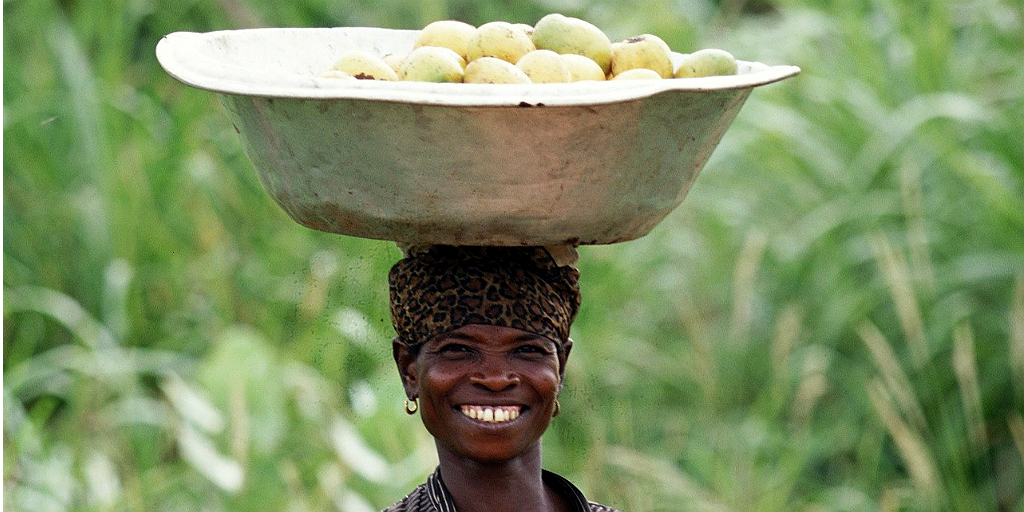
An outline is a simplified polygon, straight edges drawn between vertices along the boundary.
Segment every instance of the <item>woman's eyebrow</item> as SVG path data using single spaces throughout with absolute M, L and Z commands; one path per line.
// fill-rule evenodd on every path
M 533 333 L 526 333 L 516 337 L 513 341 L 516 343 L 523 343 L 534 342 L 539 343 L 551 349 L 555 349 L 559 346 L 555 341 L 545 336 Z
M 533 341 L 542 341 L 547 340 L 547 338 L 538 334 L 532 333 L 527 332 L 517 336 L 514 340 L 518 342 Z
M 468 334 L 460 332 L 451 332 L 439 337 L 439 341 L 450 340 L 474 341 L 477 339 L 472 336 Z

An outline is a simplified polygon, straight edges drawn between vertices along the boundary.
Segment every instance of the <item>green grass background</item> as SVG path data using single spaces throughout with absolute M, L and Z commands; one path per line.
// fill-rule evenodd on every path
M 377 26 L 415 29 L 438 18 L 532 23 L 550 11 L 586 18 L 617 39 L 646 32 L 661 36 L 677 51 L 721 46 L 745 60 L 802 66 L 800 77 L 755 90 L 681 207 L 648 236 L 630 243 L 581 248 L 583 302 L 560 415 L 544 439 L 546 466 L 568 476 L 592 498 L 628 511 L 1024 511 L 1024 6 L 1017 0 L 912 1 L 884 0 L 599 0 L 414 0 L 4 0 L 3 303 L 4 508 L 13 511 L 369 511 L 387 506 L 422 480 L 435 464 L 432 442 L 417 419 L 402 413 L 402 394 L 390 357 L 385 275 L 399 254 L 392 244 L 313 232 L 292 222 L 264 193 L 216 96 L 173 81 L 155 62 L 154 46 L 165 33 L 265 26 Z

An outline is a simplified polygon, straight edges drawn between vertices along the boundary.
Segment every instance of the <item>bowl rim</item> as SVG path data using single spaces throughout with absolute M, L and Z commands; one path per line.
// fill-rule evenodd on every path
M 799 67 L 790 65 L 770 66 L 759 62 L 737 61 L 745 72 L 736 75 L 699 78 L 590 82 L 578 82 L 566 84 L 523 84 L 519 85 L 408 82 L 391 82 L 367 80 L 341 80 L 310 75 L 288 74 L 264 74 L 243 66 L 229 66 L 203 53 L 202 47 L 217 38 L 229 38 L 239 36 L 256 36 L 279 37 L 289 32 L 322 33 L 327 36 L 333 31 L 365 32 L 369 36 L 385 36 L 392 32 L 407 37 L 419 31 L 370 27 L 337 27 L 333 28 L 266 28 L 227 30 L 207 32 L 175 32 L 162 37 L 156 48 L 156 59 L 170 76 L 189 86 L 218 93 L 246 96 L 308 100 L 366 100 L 428 105 L 470 107 L 583 106 L 623 102 L 646 98 L 671 91 L 710 92 L 747 89 L 776 82 L 797 75 L 801 71 Z M 682 54 L 674 53 L 674 58 L 681 58 Z

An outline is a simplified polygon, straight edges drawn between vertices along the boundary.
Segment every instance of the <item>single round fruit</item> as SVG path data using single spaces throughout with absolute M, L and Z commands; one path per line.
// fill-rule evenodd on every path
M 729 52 L 718 49 L 702 49 L 683 57 L 679 67 L 673 75 L 677 78 L 686 78 L 716 76 L 725 76 L 737 74 L 738 66 L 736 59 Z
M 334 69 L 330 69 L 321 73 L 318 77 L 325 78 L 335 79 L 352 80 L 356 80 L 356 78 L 346 72 Z
M 532 37 L 534 31 L 534 27 L 528 24 L 522 23 L 514 23 L 513 26 L 519 28 L 528 36 Z
M 572 54 L 563 54 L 561 56 L 568 66 L 573 82 L 587 80 L 602 81 L 606 80 L 606 75 L 600 66 L 596 62 L 589 58 L 582 55 Z
M 422 29 L 418 38 L 414 44 L 414 48 L 425 46 L 435 46 L 448 48 L 456 52 L 465 59 L 467 46 L 470 39 L 476 31 L 476 27 L 464 22 L 453 20 L 443 20 L 430 23 Z
M 506 61 L 493 57 L 482 57 L 469 63 L 465 69 L 464 82 L 469 83 L 512 84 L 526 84 L 531 83 L 531 79 L 518 67 Z
M 652 79 L 659 80 L 663 78 L 658 72 L 645 68 L 633 68 L 635 69 L 630 69 L 614 76 L 611 80 L 648 80 Z
M 415 49 L 406 57 L 401 66 L 398 75 L 401 80 L 406 81 L 439 82 L 462 82 L 464 73 L 461 57 L 457 53 L 450 49 L 442 47 L 424 46 Z
M 532 38 L 535 46 L 539 49 L 548 49 L 560 54 L 576 54 L 585 56 L 597 63 L 606 74 L 611 70 L 612 53 L 611 42 L 604 32 L 594 25 L 581 19 L 554 13 L 541 18 L 536 24 Z
M 628 38 L 613 47 L 612 64 L 612 74 L 617 75 L 629 69 L 645 68 L 658 72 L 662 78 L 672 78 L 674 69 L 671 59 L 671 51 L 668 45 L 661 39 L 653 35 L 645 34 L 639 36 Z
M 347 73 L 357 79 L 368 79 L 390 81 L 398 80 L 398 77 L 394 70 L 379 57 L 368 52 L 356 50 L 350 50 L 341 55 L 332 68 L 333 69 Z
M 400 54 L 393 53 L 385 55 L 380 58 L 393 69 L 397 74 L 403 61 L 406 58 L 407 54 Z
M 486 56 L 495 57 L 514 64 L 524 55 L 536 49 L 530 37 L 520 28 L 506 22 L 494 21 L 480 26 L 468 42 L 466 60 L 471 61 Z
M 573 80 L 567 63 L 559 54 L 549 50 L 535 50 L 521 57 L 515 66 L 520 69 L 535 83 L 567 83 Z

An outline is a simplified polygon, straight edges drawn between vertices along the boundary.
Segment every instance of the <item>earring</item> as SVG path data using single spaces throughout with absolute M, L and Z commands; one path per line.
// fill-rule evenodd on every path
M 418 411 L 419 407 L 418 402 L 418 397 L 411 400 L 405 400 L 405 412 L 410 415 L 414 414 Z
M 552 417 L 555 417 L 559 415 L 560 411 L 560 404 L 558 400 L 559 399 L 555 399 L 554 407 Z

